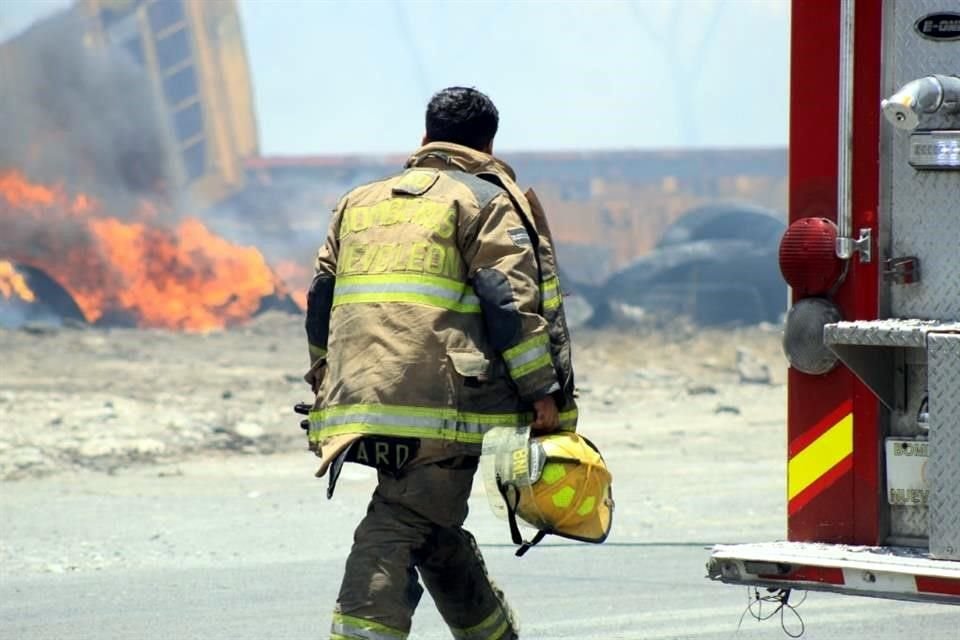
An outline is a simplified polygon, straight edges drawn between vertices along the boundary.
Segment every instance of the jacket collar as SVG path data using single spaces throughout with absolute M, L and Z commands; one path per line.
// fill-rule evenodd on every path
M 455 168 L 471 174 L 489 173 L 500 174 L 505 174 L 511 181 L 515 181 L 515 173 L 509 165 L 494 156 L 463 146 L 451 143 L 441 142 L 432 142 L 417 150 L 406 162 L 405 167 L 421 167 L 443 169 Z

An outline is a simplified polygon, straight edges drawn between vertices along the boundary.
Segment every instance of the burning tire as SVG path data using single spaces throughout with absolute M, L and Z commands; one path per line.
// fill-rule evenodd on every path
M 689 211 L 667 227 L 657 245 L 658 249 L 667 246 L 705 240 L 745 240 L 757 246 L 776 246 L 785 229 L 785 224 L 769 210 L 745 204 L 711 204 L 695 208 Z
M 749 324 L 778 321 L 786 309 L 786 287 L 780 276 L 777 260 L 777 245 L 785 227 L 784 223 L 765 210 L 747 206 L 711 205 L 692 210 L 668 228 L 654 251 L 610 277 L 603 287 L 602 295 L 608 302 L 625 304 L 661 315 L 685 315 L 701 326 Z M 602 323 L 611 319 L 609 312 L 596 314 L 593 323 Z
M 60 325 L 66 322 L 87 323 L 76 302 L 66 289 L 43 271 L 35 267 L 6 260 L 0 260 L 0 328 L 17 328 L 29 323 L 39 323 Z

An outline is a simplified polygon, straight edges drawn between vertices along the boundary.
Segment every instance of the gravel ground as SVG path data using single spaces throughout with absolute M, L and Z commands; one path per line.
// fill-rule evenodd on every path
M 246 327 L 202 334 L 130 329 L 62 329 L 0 330 L 0 480 L 14 480 L 79 469 L 90 469 L 110 473 L 135 464 L 166 463 L 194 455 L 224 452 L 255 454 L 289 451 L 302 445 L 302 434 L 291 406 L 309 396 L 302 379 L 306 358 L 300 318 L 281 314 L 265 314 Z M 582 403 L 586 412 L 617 413 L 629 407 L 639 416 L 668 416 L 681 404 L 704 415 L 751 413 L 760 397 L 782 386 L 785 375 L 776 328 L 762 326 L 728 331 L 700 330 L 680 323 L 664 328 L 635 326 L 603 331 L 578 330 L 574 335 L 574 354 Z
M 80 469 L 91 469 L 111 473 L 127 466 L 146 463 L 166 463 L 194 455 L 224 451 L 249 454 L 289 450 L 301 443 L 302 436 L 290 407 L 307 396 L 302 376 L 307 359 L 297 317 L 269 313 L 245 328 L 202 334 L 188 334 L 148 330 L 61 329 L 38 331 L 0 331 L 0 350 L 4 360 L 0 374 L 0 479 L 10 480 Z
M 318 463 L 308 452 L 291 405 L 308 397 L 301 377 L 307 361 L 300 318 L 266 313 L 247 326 L 203 335 L 139 330 L 72 329 L 0 331 L 0 522 L 0 572 L 10 575 L 171 566 L 206 566 L 259 561 L 285 551 L 274 543 L 315 525 L 322 486 L 310 476 Z M 785 375 L 778 328 L 762 326 L 730 330 L 697 330 L 677 322 L 661 326 L 629 326 L 601 331 L 579 329 L 574 332 L 574 356 L 580 390 L 581 430 L 600 446 L 614 474 L 619 513 L 615 536 L 625 540 L 737 540 L 776 536 L 783 512 Z M 359 518 L 372 481 L 367 468 L 347 466 L 335 501 L 322 500 L 321 513 L 353 522 Z M 719 503 L 742 505 L 735 512 L 705 508 L 705 486 Z M 760 498 L 751 497 L 751 483 L 767 484 Z M 475 498 L 484 501 L 481 485 L 475 482 Z

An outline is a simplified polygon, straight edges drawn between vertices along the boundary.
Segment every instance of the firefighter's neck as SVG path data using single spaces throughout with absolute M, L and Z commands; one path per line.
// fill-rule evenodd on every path
M 486 146 L 477 150 L 488 155 L 493 155 L 493 140 L 491 140 Z M 430 143 L 437 141 L 432 140 L 425 134 L 422 139 L 421 146 L 425 146 Z

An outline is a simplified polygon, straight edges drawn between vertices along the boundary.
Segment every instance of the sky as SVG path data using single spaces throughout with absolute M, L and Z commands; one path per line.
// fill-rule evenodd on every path
M 239 0 L 255 93 L 262 154 L 404 153 L 417 146 L 422 135 L 424 106 L 434 92 L 449 85 L 474 86 L 491 96 L 500 111 L 501 125 L 495 145 L 499 151 L 784 146 L 787 142 L 789 0 Z M 0 4 L 0 39 L 15 33 L 35 19 L 69 4 L 63 0 L 3 0 Z

